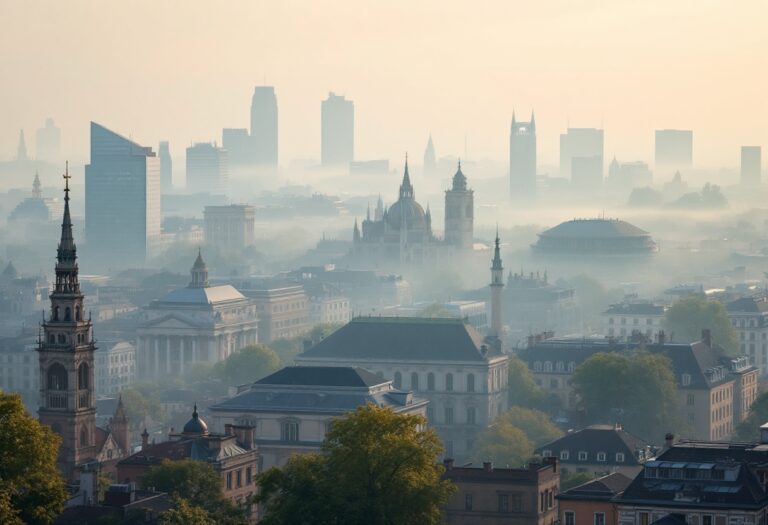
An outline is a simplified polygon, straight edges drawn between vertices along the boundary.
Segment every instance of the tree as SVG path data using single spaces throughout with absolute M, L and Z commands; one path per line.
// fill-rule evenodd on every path
M 756 398 L 751 407 L 748 416 L 735 428 L 735 437 L 740 440 L 753 442 L 759 440 L 760 436 L 759 427 L 768 421 L 768 392 L 764 392 Z
M 546 444 L 562 436 L 563 432 L 558 427 L 553 424 L 548 415 L 541 411 L 516 406 L 511 408 L 503 414 L 498 419 L 508 420 L 513 425 L 522 430 L 531 443 L 536 447 Z
M 131 387 L 122 390 L 121 394 L 124 406 L 131 425 L 135 428 L 145 427 L 147 419 L 157 422 L 161 422 L 166 419 L 166 415 L 159 401 L 157 394 L 158 385 L 148 384 L 136 384 Z
M 181 499 L 193 502 L 209 513 L 216 524 L 238 525 L 246 522 L 244 510 L 237 507 L 224 497 L 222 489 L 222 481 L 220 476 L 209 463 L 192 460 L 164 460 L 160 465 L 152 466 L 147 470 L 142 478 L 142 485 L 145 489 L 151 487 L 158 491 L 165 492 L 177 499 Z
M 298 524 L 315 525 L 329 523 L 340 525 L 363 523 L 375 525 L 441 524 L 441 508 L 454 488 L 450 482 L 441 480 L 442 468 L 436 460 L 442 450 L 436 432 L 423 428 L 427 421 L 423 416 L 397 414 L 390 409 L 368 404 L 336 420 L 323 443 L 322 455 L 292 457 L 282 470 L 270 469 L 259 477 L 261 492 L 258 500 L 267 504 L 264 524 Z
M 670 361 L 667 357 L 642 351 L 632 355 L 615 352 L 595 354 L 576 368 L 572 381 L 588 420 L 593 423 L 622 423 L 627 430 L 649 441 L 654 441 L 679 424 L 676 417 L 677 399 L 677 389 Z
M 737 350 L 739 345 L 737 336 L 728 318 L 727 311 L 722 303 L 715 301 L 711 301 L 702 296 L 693 295 L 679 300 L 666 312 L 663 323 L 665 329 L 670 338 L 679 341 L 689 342 L 701 340 L 703 329 L 710 329 L 713 343 L 722 347 L 730 354 L 734 354 Z
M 508 370 L 508 397 L 510 406 L 518 406 L 531 408 L 540 406 L 545 397 L 545 393 L 535 382 L 534 376 L 527 364 L 515 355 L 509 354 Z
M 471 456 L 478 462 L 490 461 L 497 464 L 515 467 L 523 465 L 533 454 L 534 446 L 523 431 L 506 418 L 500 417 L 478 435 Z
M 577 472 L 575 473 L 568 473 L 570 474 L 561 473 L 561 479 L 560 490 L 561 492 L 586 483 L 594 479 L 594 475 L 588 472 Z
M 247 346 L 229 356 L 217 365 L 217 372 L 225 383 L 232 386 L 254 382 L 280 369 L 282 365 L 280 359 L 272 349 L 262 344 L 256 344 Z
M 48 427 L 40 424 L 37 420 L 26 413 L 21 398 L 18 394 L 8 394 L 0 392 L 0 463 L 0 522 L 10 524 L 23 523 L 33 525 L 44 525 L 52 523 L 62 509 L 67 498 L 65 484 L 58 470 L 57 459 L 60 438 Z
M 629 196 L 627 205 L 633 207 L 657 207 L 661 205 L 663 201 L 662 194 L 650 187 L 643 187 L 639 188 L 634 188 Z
M 216 523 L 211 517 L 207 511 L 201 507 L 191 505 L 186 499 L 178 499 L 174 508 L 169 509 L 161 513 L 158 518 L 158 525 L 216 525 Z

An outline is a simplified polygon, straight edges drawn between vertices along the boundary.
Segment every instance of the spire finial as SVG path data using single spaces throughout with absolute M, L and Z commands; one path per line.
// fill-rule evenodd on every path
M 65 163 L 65 175 L 64 173 L 63 177 L 65 180 L 65 192 L 67 193 L 67 197 L 68 199 L 69 186 L 68 184 L 71 177 L 68 172 L 68 159 Z

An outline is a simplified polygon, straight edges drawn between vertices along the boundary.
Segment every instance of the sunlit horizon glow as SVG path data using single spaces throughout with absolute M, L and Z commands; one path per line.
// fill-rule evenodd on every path
M 332 90 L 356 102 L 356 157 L 400 159 L 407 149 L 419 160 L 431 131 L 438 156 L 464 154 L 465 136 L 470 157 L 504 161 L 507 155 L 509 123 L 513 108 L 522 119 L 536 111 L 540 164 L 557 165 L 559 135 L 567 127 L 605 127 L 605 158 L 653 161 L 653 130 L 663 128 L 693 129 L 695 165 L 709 167 L 738 166 L 740 145 L 768 145 L 768 106 L 765 102 L 768 3 L 758 0 L 728 3 L 711 0 L 645 1 L 550 0 L 539 2 L 375 2 L 243 1 L 215 4 L 208 2 L 15 2 L 0 0 L 0 91 L 4 107 L 0 138 L 0 159 L 14 156 L 20 128 L 25 130 L 29 150 L 34 155 L 34 132 L 50 115 L 63 130 L 63 153 L 84 160 L 88 154 L 88 123 L 92 119 L 155 149 L 159 140 L 170 140 L 174 156 L 183 157 L 183 148 L 195 141 L 221 141 L 221 127 L 248 127 L 250 99 L 254 86 L 265 83 L 276 87 L 280 116 L 280 164 L 286 166 L 295 158 L 319 159 L 320 101 Z

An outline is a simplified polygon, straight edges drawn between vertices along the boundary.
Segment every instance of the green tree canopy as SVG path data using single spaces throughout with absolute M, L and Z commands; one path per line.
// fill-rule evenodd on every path
M 217 374 L 227 385 L 234 386 L 254 382 L 280 369 L 282 365 L 280 359 L 272 349 L 262 344 L 249 345 L 234 353 L 216 365 Z
M 535 448 L 561 437 L 563 433 L 557 426 L 553 424 L 548 415 L 542 411 L 514 406 L 496 419 L 501 419 L 506 420 L 524 432 L 526 436 Z
M 222 489 L 222 480 L 211 464 L 205 462 L 192 460 L 165 460 L 159 465 L 150 467 L 144 474 L 142 478 L 142 486 L 146 489 L 151 487 L 158 491 L 165 492 L 175 498 L 192 502 L 206 511 L 217 525 L 239 525 L 246 522 L 244 510 L 237 507 L 224 497 Z
M 161 513 L 158 518 L 158 525 L 218 525 L 206 510 L 201 507 L 191 505 L 186 499 L 177 499 L 175 503 L 175 507 L 167 510 Z
M 577 367 L 572 380 L 576 392 L 579 396 L 589 423 L 610 423 L 621 422 L 628 431 L 650 441 L 656 441 L 679 424 L 676 417 L 677 399 L 677 390 L 670 360 L 664 356 L 641 352 L 631 355 L 615 352 L 596 354 Z
M 363 523 L 375 525 L 441 524 L 441 508 L 454 488 L 450 482 L 441 480 L 442 468 L 437 461 L 441 448 L 435 431 L 423 428 L 427 421 L 422 416 L 397 414 L 390 409 L 368 404 L 335 421 L 324 442 L 322 455 L 292 457 L 283 469 L 270 469 L 258 478 L 261 489 L 260 501 L 267 502 L 264 524 L 349 525 Z
M 756 398 L 751 407 L 748 416 L 736 427 L 735 434 L 736 438 L 743 441 L 749 441 L 753 442 L 759 440 L 760 436 L 759 427 L 768 421 L 768 392 L 764 392 Z
M 501 465 L 508 465 L 514 468 L 522 465 L 533 455 L 534 447 L 527 435 L 506 418 L 500 416 L 487 428 L 482 431 L 477 437 L 471 456 L 477 463 L 489 461 Z
M 21 397 L 17 394 L 7 394 L 0 391 L 0 462 L 0 521 L 5 524 L 14 525 L 18 524 L 45 525 L 52 523 L 62 509 L 67 498 L 65 484 L 58 470 L 57 459 L 60 438 L 49 427 L 42 425 L 26 412 Z
M 739 347 L 737 336 L 730 322 L 726 309 L 722 303 L 715 301 L 711 301 L 702 296 L 695 295 L 680 299 L 665 313 L 663 324 L 669 338 L 676 341 L 691 342 L 701 340 L 703 329 L 710 329 L 713 343 L 721 346 L 731 355 L 735 354 Z

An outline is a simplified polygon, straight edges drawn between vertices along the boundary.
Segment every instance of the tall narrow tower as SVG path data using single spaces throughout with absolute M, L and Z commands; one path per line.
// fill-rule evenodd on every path
M 445 242 L 462 250 L 471 250 L 474 242 L 473 221 L 473 190 L 467 188 L 467 180 L 461 169 L 461 163 L 459 160 L 457 171 L 453 178 L 451 190 L 445 191 Z
M 65 174 L 65 205 L 55 268 L 55 287 L 50 296 L 51 306 L 48 318 L 42 325 L 43 333 L 38 346 L 40 382 L 40 399 L 39 418 L 42 423 L 50 426 L 62 439 L 58 461 L 59 467 L 65 479 L 76 479 L 76 467 L 96 457 L 96 435 L 94 387 L 94 353 L 96 348 L 93 340 L 91 321 L 84 318 L 83 307 L 84 297 L 79 288 L 76 248 L 73 238 L 69 204 L 68 170 Z
M 517 122 L 514 111 L 510 130 L 509 155 L 510 193 L 513 199 L 524 201 L 535 196 L 536 190 L 537 164 L 537 150 L 535 117 L 532 111 L 530 122 Z
M 500 241 L 497 228 L 495 242 L 494 257 L 492 261 L 491 272 L 491 330 L 490 336 L 500 338 L 502 333 L 502 291 L 504 286 L 502 261 L 500 255 Z
M 425 175 L 429 176 L 435 174 L 436 170 L 436 155 L 432 137 L 431 133 L 430 133 L 427 145 L 425 150 L 424 157 L 423 170 Z

